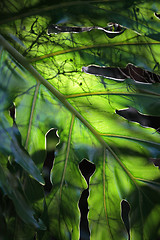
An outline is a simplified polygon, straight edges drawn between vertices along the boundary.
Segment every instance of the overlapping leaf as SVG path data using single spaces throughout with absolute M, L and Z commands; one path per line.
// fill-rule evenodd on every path
M 50 128 L 58 129 L 60 142 L 55 153 L 55 157 L 51 175 L 52 191 L 44 197 L 41 193 L 38 198 L 30 197 L 27 188 L 34 185 L 32 181 L 27 186 L 23 185 L 27 197 L 47 227 L 47 230 L 35 232 L 38 239 L 78 239 L 80 235 L 80 216 L 78 205 L 82 190 L 88 188 L 81 174 L 78 167 L 82 159 L 88 159 L 96 165 L 96 170 L 90 181 L 90 190 L 88 198 L 89 213 L 88 218 L 90 233 L 90 239 L 125 239 L 128 235 L 132 239 L 155 239 L 159 237 L 159 204 L 157 200 L 159 196 L 159 169 L 155 167 L 153 159 L 159 159 L 160 153 L 159 134 L 154 129 L 144 128 L 134 122 L 127 121 L 116 113 L 121 113 L 122 109 L 135 109 L 143 115 L 153 115 L 158 119 L 160 115 L 159 108 L 159 83 L 142 84 L 129 79 L 132 74 L 127 76 L 127 80 L 120 82 L 114 78 L 105 79 L 101 73 L 99 77 L 82 72 L 82 68 L 91 65 L 105 66 L 109 69 L 123 69 L 127 66 L 138 66 L 150 75 L 157 76 L 159 69 L 159 20 L 154 13 L 159 11 L 159 4 L 151 1 L 138 3 L 134 1 L 109 2 L 105 1 L 81 1 L 56 3 L 48 6 L 35 3 L 35 8 L 14 2 L 12 8 L 7 1 L 4 5 L 4 15 L 0 22 L 4 23 L 1 28 L 1 32 L 11 43 L 15 47 L 11 48 L 4 38 L 0 39 L 1 44 L 19 64 L 28 70 L 29 74 L 20 71 L 14 63 L 15 68 L 9 65 L 11 59 L 1 60 L 9 73 L 10 69 L 13 75 L 23 75 L 25 84 L 18 80 L 12 79 L 10 87 L 11 91 L 6 91 L 8 87 L 1 89 L 6 99 L 1 111 L 5 116 L 0 123 L 4 124 L 6 117 L 12 123 L 6 111 L 14 101 L 16 108 L 16 123 L 22 137 L 22 147 L 28 151 L 38 168 L 42 171 L 45 158 L 45 135 Z M 97 26 L 105 29 L 110 21 L 124 27 L 125 31 L 111 39 L 104 31 L 98 31 Z M 128 202 L 130 207 L 130 223 L 128 228 L 128 215 L 122 218 L 126 227 L 122 223 L 120 203 Z M 47 31 L 49 24 L 59 25 L 58 33 L 48 36 Z M 79 27 L 93 27 L 92 31 L 73 31 L 72 26 Z M 16 49 L 27 58 L 29 62 L 14 50 Z M 9 9 L 11 13 L 10 23 L 7 14 Z M 10 144 L 5 142 L 9 152 Z M 1 140 L 1 150 L 4 150 L 3 145 Z M 8 82 L 10 76 L 5 75 Z M 34 177 L 32 172 L 28 172 Z M 40 191 L 41 187 L 36 187 Z M 8 128 L 5 124 L 4 129 Z

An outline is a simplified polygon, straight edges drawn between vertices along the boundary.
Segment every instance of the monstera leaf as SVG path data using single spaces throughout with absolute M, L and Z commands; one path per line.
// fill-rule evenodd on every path
M 159 17 L 160 3 L 151 1 L 65 1 L 28 1 L 5 0 L 0 3 L 0 114 L 0 204 L 0 239 L 70 240 L 121 239 L 151 240 L 160 238 L 160 174 L 159 170 L 160 148 L 159 122 L 160 114 L 159 54 L 160 36 L 160 21 Z

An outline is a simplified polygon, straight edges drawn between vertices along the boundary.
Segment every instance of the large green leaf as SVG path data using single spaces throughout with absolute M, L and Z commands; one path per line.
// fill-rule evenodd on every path
M 1 72 L 1 131 L 3 136 L 0 140 L 0 148 L 2 156 L 2 171 L 9 171 L 20 182 L 27 200 L 29 210 L 32 206 L 40 226 L 35 224 L 34 214 L 21 216 L 22 228 L 17 230 L 17 240 L 22 233 L 27 235 L 28 228 L 31 228 L 37 239 L 79 239 L 82 213 L 78 207 L 80 198 L 89 191 L 89 196 L 84 197 L 85 205 L 89 207 L 88 222 L 90 234 L 86 233 L 86 239 L 108 239 L 125 239 L 148 240 L 160 238 L 159 217 L 160 212 L 159 197 L 160 182 L 159 169 L 152 163 L 160 158 L 159 129 L 145 128 L 135 122 L 131 122 L 121 117 L 120 110 L 127 109 L 134 109 L 144 115 L 160 116 L 160 104 L 159 100 L 160 92 L 159 83 L 140 83 L 130 78 L 123 81 L 118 81 L 100 76 L 86 74 L 82 69 L 90 65 L 107 66 L 110 72 L 113 68 L 123 69 L 130 63 L 149 72 L 159 73 L 159 42 L 160 21 L 158 17 L 159 3 L 151 1 L 63 1 L 54 3 L 41 1 L 28 2 L 24 1 L 4 1 L 2 5 L 2 12 L 0 18 Z M 39 172 L 43 170 L 43 165 L 46 158 L 46 133 L 52 128 L 57 129 L 60 140 L 54 153 L 55 157 L 51 174 L 52 190 L 47 194 L 43 193 L 42 186 L 43 180 Z M 96 169 L 94 174 L 91 178 L 88 187 L 79 169 L 79 165 L 84 158 L 95 164 Z M 59 26 L 80 27 L 94 27 L 91 31 L 84 31 L 77 33 L 72 31 L 47 34 L 47 30 L 51 23 Z M 18 217 L 21 210 L 21 197 L 17 200 L 11 196 L 2 176 L 0 186 L 1 190 L 13 201 Z M 109 22 L 116 23 L 124 31 L 111 37 L 103 29 L 109 29 Z M 8 114 L 8 110 L 14 102 L 16 109 L 16 117 L 14 121 Z M 125 206 L 130 207 L 130 211 L 125 214 Z M 42 220 L 47 229 L 41 226 Z M 10 188 L 14 191 L 14 185 Z M 53 143 L 55 149 L 55 139 Z

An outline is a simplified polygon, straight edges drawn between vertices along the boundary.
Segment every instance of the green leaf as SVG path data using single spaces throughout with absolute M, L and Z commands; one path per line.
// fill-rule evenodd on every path
M 160 159 L 160 147 L 158 129 L 144 128 L 142 122 L 137 120 L 137 115 L 147 119 L 152 116 L 156 119 L 160 118 L 159 57 L 159 34 L 160 28 L 158 14 L 160 3 L 151 1 L 64 1 L 51 3 L 38 0 L 31 3 L 22 0 L 2 3 L 0 19 L 1 71 L 1 89 L 0 93 L 1 111 L 0 132 L 1 130 L 0 150 L 3 157 L 1 161 L 2 170 L 7 169 L 15 181 L 19 181 L 27 199 L 24 204 L 21 195 L 13 195 L 14 186 L 7 187 L 4 182 L 6 178 L 3 173 L 0 179 L 0 185 L 2 190 L 12 201 L 19 216 L 21 209 L 24 214 L 22 218 L 24 231 L 19 227 L 18 231 L 24 235 L 30 227 L 34 236 L 41 240 L 50 239 L 79 239 L 81 229 L 80 212 L 78 206 L 83 191 L 89 187 L 85 200 L 88 204 L 89 212 L 84 216 L 89 229 L 87 238 L 93 239 L 127 239 L 125 225 L 131 239 L 142 240 L 160 239 L 159 201 L 159 170 L 154 164 L 154 160 Z M 52 129 L 56 129 L 60 140 L 55 150 L 55 142 L 53 142 L 54 155 L 48 173 L 52 187 L 50 192 L 44 193 L 40 184 L 44 183 L 40 172 L 44 170 L 47 147 L 47 133 Z M 95 174 L 87 177 L 87 183 L 79 171 L 79 165 L 84 158 L 96 166 Z M 136 115 L 134 119 L 120 117 L 125 109 L 135 109 Z M 124 208 L 121 215 L 120 203 L 124 203 L 125 198 L 131 208 L 129 216 L 124 214 Z M 124 31 L 117 33 L 112 37 L 104 32 L 112 25 L 112 32 L 116 32 L 114 28 L 119 25 Z M 14 103 L 16 110 L 16 118 L 10 117 L 8 111 Z M 86 74 L 90 66 L 98 66 L 98 73 L 92 74 Z M 47 228 L 40 227 L 41 223 L 35 220 L 41 218 Z M 10 212 L 6 222 L 14 218 Z M 20 166 L 12 164 L 14 159 Z M 35 185 L 34 179 L 30 180 L 30 176 L 38 181 Z M 100 74 L 104 67 L 107 72 Z M 122 81 L 117 81 L 119 74 Z M 58 30 L 55 35 L 55 25 Z M 8 155 L 14 157 L 8 159 Z
M 22 220 L 27 224 L 31 225 L 32 224 L 35 228 L 44 230 L 45 228 L 45 226 L 41 219 L 36 219 L 34 215 L 36 215 L 35 214 L 34 210 L 30 207 L 25 197 L 21 192 L 22 190 L 18 189 L 20 188 L 18 181 L 10 173 L 6 171 L 6 173 L 4 172 L 2 167 L 0 165 L 0 187 L 3 191 L 4 194 L 8 195 L 8 197 L 12 200 L 17 213 Z
M 20 95 L 24 93 L 26 86 L 25 79 L 20 74 L 24 73 L 22 69 L 18 68 L 20 72 L 14 72 L 14 67 L 17 68 L 19 67 L 17 65 L 13 65 L 14 61 L 9 58 L 7 63 L 11 65 L 7 68 L 6 60 L 7 56 L 2 52 L 1 66 L 1 70 L 0 74 L 1 78 L 1 83 L 0 81 L 1 87 L 0 93 L 1 99 L 1 124 L 0 129 L 1 133 L 0 148 L 2 152 L 6 155 L 11 155 L 16 163 L 17 163 L 35 179 L 42 184 L 44 184 L 44 181 L 37 167 L 27 152 L 22 145 L 21 141 L 21 135 L 17 126 L 15 122 L 15 116 L 11 119 L 9 115 L 9 111 L 11 105 L 15 99 L 17 95 Z M 4 83 L 3 79 L 7 79 Z M 13 125 L 12 123 L 13 120 Z

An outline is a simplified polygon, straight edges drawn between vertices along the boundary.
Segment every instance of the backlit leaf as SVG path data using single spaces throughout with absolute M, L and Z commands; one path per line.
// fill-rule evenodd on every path
M 86 240 L 105 239 L 113 240 L 129 238 L 139 240 L 151 240 L 160 238 L 160 206 L 159 202 L 160 194 L 160 183 L 158 162 L 154 161 L 160 159 L 159 126 L 160 107 L 159 64 L 160 27 L 159 16 L 160 3 L 151 1 L 129 1 L 125 0 L 119 1 L 46 1 L 39 0 L 27 1 L 5 0 L 0 3 L 0 118 L 0 171 L 0 200 L 4 207 L 4 196 L 9 203 L 10 208 L 0 209 L 1 219 L 8 231 L 6 237 L 14 236 L 14 239 L 62 240 L 77 239 L 86 236 Z M 54 137 L 48 143 L 47 133 L 54 133 Z M 16 229 L 12 226 L 16 223 Z

